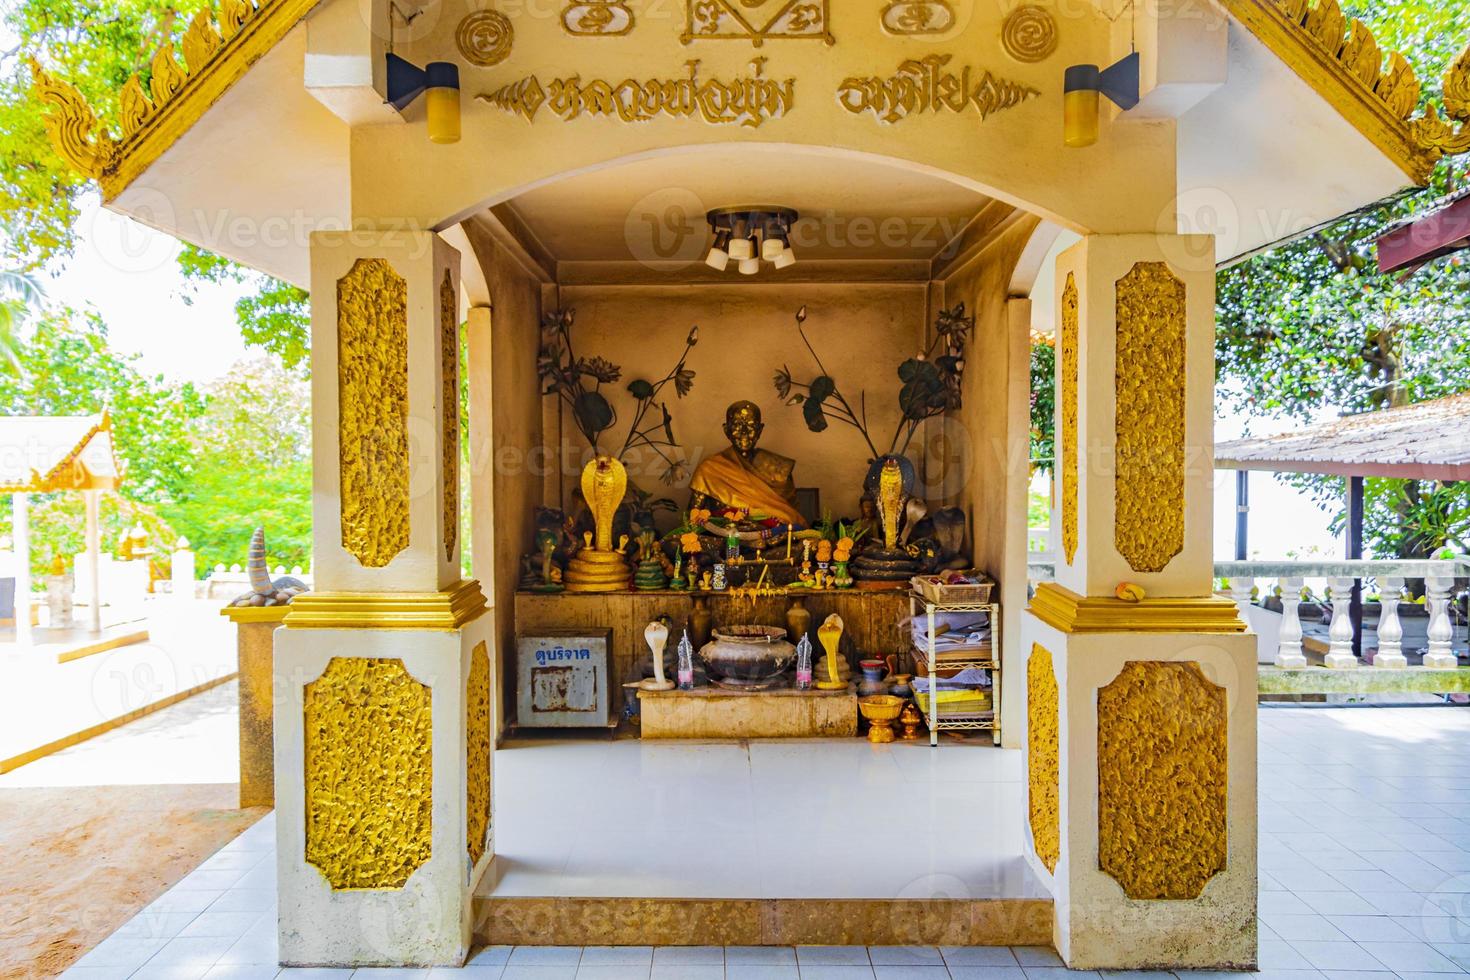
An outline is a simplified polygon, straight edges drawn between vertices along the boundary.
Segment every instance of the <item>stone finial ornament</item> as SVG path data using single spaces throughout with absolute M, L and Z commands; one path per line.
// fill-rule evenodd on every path
M 289 604 L 296 596 L 309 591 L 308 587 L 296 577 L 283 576 L 272 581 L 267 567 L 264 528 L 257 528 L 253 533 L 248 554 L 247 569 L 250 590 L 230 602 L 230 607 L 269 607 Z

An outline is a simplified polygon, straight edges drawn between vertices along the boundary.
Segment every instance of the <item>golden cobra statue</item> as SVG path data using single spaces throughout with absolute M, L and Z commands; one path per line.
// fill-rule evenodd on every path
M 581 479 L 582 494 L 594 519 L 595 532 L 587 535 L 586 545 L 569 561 L 564 580 L 567 591 L 589 593 L 621 591 L 628 587 L 630 571 L 624 552 L 628 540 L 625 535 L 618 550 L 614 550 L 612 539 L 614 517 L 626 493 L 627 475 L 623 464 L 613 457 L 598 456 L 584 468 Z
M 839 662 L 839 646 L 845 627 L 844 621 L 838 614 L 834 613 L 828 616 L 818 631 L 818 636 L 826 655 L 827 668 L 825 672 L 826 679 L 816 681 L 816 688 L 824 690 L 842 690 L 848 687 L 847 681 L 841 679 L 841 670 Z
M 902 471 L 897 460 L 890 458 L 884 462 L 879 475 L 877 500 L 884 536 L 884 546 L 887 551 L 893 551 L 898 544 L 899 518 L 903 508 L 904 483 Z

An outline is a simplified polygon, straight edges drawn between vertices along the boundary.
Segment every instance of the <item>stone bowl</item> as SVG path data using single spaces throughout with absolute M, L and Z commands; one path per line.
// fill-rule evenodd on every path
M 796 648 L 786 640 L 786 628 L 761 626 L 733 626 L 713 630 L 714 639 L 699 650 L 698 656 L 705 665 L 711 679 L 718 685 L 742 689 L 761 689 L 774 685 L 795 660 Z

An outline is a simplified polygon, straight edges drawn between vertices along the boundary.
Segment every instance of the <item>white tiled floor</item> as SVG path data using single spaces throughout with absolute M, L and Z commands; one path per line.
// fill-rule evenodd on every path
M 1045 897 L 1044 890 L 1022 861 L 1024 797 L 1021 753 L 980 746 L 875 745 L 856 740 L 735 744 L 559 741 L 514 744 L 496 754 L 496 896 L 603 896 L 748 898 Z M 791 859 L 797 840 L 804 860 Z
M 1459 752 L 1470 735 L 1470 712 L 1453 709 L 1267 709 L 1260 716 L 1261 966 L 1267 980 L 1448 980 L 1470 969 L 1470 764 Z M 748 818 L 779 847 L 794 822 L 811 842 L 849 806 L 868 816 L 862 826 L 895 828 L 880 849 L 840 851 L 844 868 L 854 870 L 876 853 L 910 854 L 914 818 L 952 811 L 940 801 L 968 803 L 988 814 L 971 825 L 990 829 L 986 795 L 1000 808 L 1020 807 L 1005 789 L 1019 777 L 1014 753 L 951 747 L 905 754 L 831 742 L 820 749 L 774 746 L 753 748 L 746 763 L 747 805 L 711 825 L 733 834 Z M 274 964 L 273 824 L 268 818 L 241 836 L 86 957 L 68 974 L 80 977 L 260 978 L 330 976 L 386 979 L 450 975 L 459 971 L 278 971 Z M 463 972 L 473 978 L 745 980 L 857 980 L 1066 980 L 1096 975 L 1065 972 L 1051 950 L 1026 948 L 608 949 L 567 947 L 483 949 Z M 706 801 L 712 785 L 741 778 L 734 746 L 688 746 L 689 752 L 643 754 L 591 746 L 573 767 L 604 768 L 608 827 L 621 843 L 651 839 L 663 850 L 682 841 L 678 831 L 719 817 L 719 803 L 733 805 L 729 794 Z M 539 798 L 529 768 L 537 752 L 516 749 L 497 757 L 501 853 L 518 855 L 503 884 L 543 882 L 569 887 L 579 880 L 633 873 L 610 861 L 583 875 L 577 866 L 578 841 L 557 845 L 560 809 L 541 769 Z M 640 814 L 617 787 L 659 787 L 657 824 L 638 838 Z M 552 824 L 545 835 L 513 828 L 508 796 L 525 790 L 527 811 Z M 864 753 L 846 760 L 850 790 L 842 791 L 821 776 L 823 768 L 854 746 Z M 928 788 L 928 809 L 913 810 L 913 791 Z M 1167 980 L 1170 974 L 1116 974 L 1125 980 Z M 666 883 L 685 873 L 671 862 L 657 876 Z M 1185 980 L 1226 980 L 1234 974 L 1191 973 Z M 772 793 L 806 800 L 805 805 L 773 803 Z M 883 805 L 890 796 L 908 800 L 908 807 Z

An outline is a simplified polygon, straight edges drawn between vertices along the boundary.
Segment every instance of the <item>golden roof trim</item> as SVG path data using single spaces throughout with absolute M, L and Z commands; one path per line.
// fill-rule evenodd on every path
M 73 85 L 54 77 L 31 58 L 32 88 L 37 98 L 52 108 L 44 120 L 55 150 L 74 170 L 100 183 L 105 201 L 111 201 L 171 147 L 250 67 L 276 45 L 320 0 L 262 0 L 257 7 L 249 0 L 221 0 L 218 24 L 209 8 L 195 15 L 179 44 L 183 52 L 184 66 L 176 60 L 173 42 L 164 43 L 151 60 L 151 80 L 146 92 L 136 74 L 121 89 L 119 111 L 124 136 L 116 139 Z
M 1399 167 L 1416 183 L 1425 184 L 1442 155 L 1470 150 L 1470 136 L 1454 132 L 1432 107 L 1424 117 L 1412 120 L 1422 88 L 1413 68 L 1400 52 L 1382 51 L 1371 30 L 1358 19 L 1349 20 L 1336 0 L 1221 0 L 1223 7 Z M 1470 96 L 1470 79 L 1463 54 L 1446 77 L 1446 106 L 1452 117 L 1463 122 L 1470 118 L 1470 100 L 1461 98 L 1463 116 L 1452 103 L 1450 77 L 1462 78 L 1459 91 Z M 1464 139 L 1464 149 L 1455 149 L 1457 137 Z
M 78 458 L 96 436 L 104 432 L 111 433 L 111 422 L 109 413 L 104 411 L 98 419 L 60 460 L 44 474 L 32 469 L 30 480 L 23 483 L 6 483 L 0 480 L 0 493 L 50 493 L 74 490 L 115 489 L 122 482 L 121 469 L 117 462 L 115 446 L 110 443 L 108 447 L 117 476 L 89 485 L 77 480 L 74 471 Z
M 289 629 L 369 629 L 454 631 L 476 619 L 486 611 L 488 602 L 477 580 L 463 580 L 447 590 L 433 593 L 329 592 L 310 592 L 295 596 L 283 624 Z
M 1066 634 L 1100 633 L 1242 633 L 1247 631 L 1234 601 L 1216 596 L 1144 599 L 1138 602 L 1128 602 L 1114 598 L 1081 596 L 1053 582 L 1038 584 L 1028 610 L 1043 622 Z

